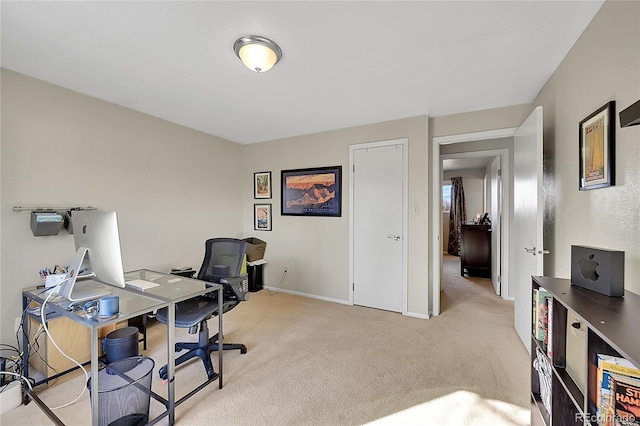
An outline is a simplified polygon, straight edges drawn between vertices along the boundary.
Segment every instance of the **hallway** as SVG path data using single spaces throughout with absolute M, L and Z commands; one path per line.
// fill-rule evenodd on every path
M 504 312 L 504 310 L 497 310 L 493 308 L 510 306 L 510 317 L 504 319 L 513 325 L 513 302 L 502 299 L 500 296 L 496 295 L 490 278 L 463 276 L 460 275 L 460 258 L 443 252 L 443 267 L 442 278 L 443 288 L 441 292 L 441 315 L 448 314 L 464 309 L 469 309 L 472 303 L 475 310 L 479 306 L 490 308 L 496 311 Z

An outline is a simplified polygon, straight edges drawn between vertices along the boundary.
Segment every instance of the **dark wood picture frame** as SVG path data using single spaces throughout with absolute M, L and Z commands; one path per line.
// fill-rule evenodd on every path
M 323 167 L 287 170 L 281 170 L 281 215 L 318 216 L 341 217 L 342 197 L 342 166 L 334 166 L 330 167 Z
M 266 172 L 254 172 L 254 199 L 272 199 L 272 187 L 271 170 Z
M 272 231 L 272 204 L 269 203 L 265 204 L 254 204 L 254 230 L 268 231 Z
M 584 119 L 579 124 L 579 190 L 588 190 L 616 185 L 615 183 L 615 101 L 610 101 Z

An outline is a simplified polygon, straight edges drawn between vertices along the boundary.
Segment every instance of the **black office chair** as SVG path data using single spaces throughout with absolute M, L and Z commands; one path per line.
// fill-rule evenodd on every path
M 205 255 L 196 279 L 223 284 L 223 313 L 227 312 L 249 297 L 247 275 L 240 275 L 245 256 L 246 244 L 243 240 L 231 238 L 215 238 L 205 241 Z M 181 328 L 189 328 L 189 333 L 194 334 L 199 330 L 199 337 L 198 342 L 176 342 L 176 351 L 189 350 L 175 360 L 176 367 L 196 356 L 202 359 L 209 379 L 217 378 L 210 356 L 212 352 L 219 350 L 218 338 L 219 334 L 210 337 L 207 320 L 219 314 L 218 308 L 217 291 L 209 294 L 196 297 L 176 304 L 175 315 L 175 326 Z M 247 352 L 246 346 L 242 344 L 223 343 L 223 350 L 231 350 L 238 349 L 243 354 Z M 167 325 L 167 307 L 158 311 L 156 317 L 161 322 Z M 159 374 L 162 379 L 167 379 L 167 364 L 159 370 Z

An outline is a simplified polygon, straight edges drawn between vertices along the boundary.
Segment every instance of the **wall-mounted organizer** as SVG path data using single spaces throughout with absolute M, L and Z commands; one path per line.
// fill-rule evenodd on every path
M 29 207 L 13 206 L 12 211 L 17 213 L 30 210 L 31 214 L 30 226 L 34 236 L 46 236 L 57 235 L 64 225 L 70 235 L 73 233 L 73 229 L 71 217 L 73 211 L 88 210 L 97 210 L 97 208 L 92 206 L 80 207 Z
M 57 235 L 64 224 L 63 216 L 55 212 L 35 211 L 31 211 L 31 217 L 30 226 L 34 236 L 44 236 Z

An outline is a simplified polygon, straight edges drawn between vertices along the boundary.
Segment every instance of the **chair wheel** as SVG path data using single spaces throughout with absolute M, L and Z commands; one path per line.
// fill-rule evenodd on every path
M 166 380 L 167 378 L 167 365 L 166 365 L 161 368 L 160 369 L 158 373 L 160 378 L 163 380 Z

